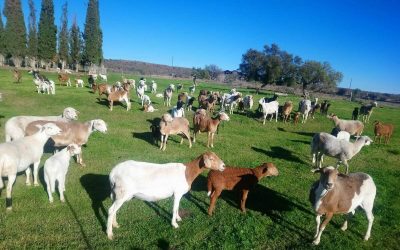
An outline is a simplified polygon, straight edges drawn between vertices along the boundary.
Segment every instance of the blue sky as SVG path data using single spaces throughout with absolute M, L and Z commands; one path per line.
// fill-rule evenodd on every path
M 257 1 L 250 0 L 190 1 L 156 1 L 100 0 L 101 23 L 104 39 L 103 49 L 105 58 L 136 60 L 171 65 L 173 56 L 175 66 L 194 67 L 203 67 L 209 64 L 215 64 L 224 69 L 237 69 L 241 61 L 242 54 L 251 48 L 261 50 L 265 44 L 276 43 L 284 50 L 308 60 L 329 61 L 334 68 L 344 74 L 343 82 L 339 85 L 347 88 L 352 78 L 352 87 L 367 90 L 400 94 L 400 1 L 373 1 L 369 0 L 359 1 L 291 1 L 287 0 Z M 82 30 L 86 12 L 87 1 L 69 1 L 69 11 L 70 21 L 75 14 Z M 56 21 L 58 25 L 60 19 L 62 0 L 55 0 Z M 22 0 L 24 7 L 24 15 L 28 16 L 27 0 Z M 40 9 L 40 0 L 35 0 L 38 18 Z

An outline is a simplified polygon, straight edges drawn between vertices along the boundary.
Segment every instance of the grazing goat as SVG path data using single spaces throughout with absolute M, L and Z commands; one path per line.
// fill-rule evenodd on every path
M 193 147 L 192 146 L 190 135 L 190 131 L 189 122 L 186 118 L 180 117 L 174 118 L 169 114 L 167 113 L 162 116 L 160 123 L 161 141 L 160 149 L 164 151 L 165 151 L 166 147 L 166 145 L 169 135 L 178 134 L 182 135 L 181 144 L 183 143 L 183 136 L 184 136 L 188 139 L 189 143 L 189 148 Z
M 58 78 L 60 86 L 63 84 L 65 84 L 67 86 L 71 86 L 71 83 L 70 78 L 68 74 L 58 74 Z
M 359 112 L 359 108 L 357 107 L 355 107 L 352 113 L 352 120 L 358 120 Z
M 73 143 L 82 146 L 86 144 L 91 134 L 96 131 L 103 133 L 107 133 L 107 124 L 103 120 L 99 119 L 95 119 L 83 123 L 79 122 L 65 122 L 59 121 L 53 122 L 63 131 L 59 134 L 51 137 L 53 143 L 55 148 L 68 146 L 68 145 Z M 36 121 L 29 124 L 26 129 L 26 134 L 29 135 L 34 134 L 37 130 L 37 126 L 45 123 L 48 121 Z M 82 151 L 77 157 L 77 163 L 85 167 L 85 163 L 83 162 Z
M 346 175 L 349 169 L 348 160 L 352 159 L 364 146 L 369 145 L 373 141 L 367 136 L 361 136 L 358 140 L 353 143 L 336 137 L 327 133 L 322 132 L 320 133 L 316 133 L 313 137 L 311 144 L 312 163 L 315 163 L 316 168 L 322 168 L 323 156 L 327 155 L 338 159 L 337 166 L 338 168 L 341 162 L 346 166 Z
M 171 106 L 171 102 L 173 90 L 170 85 L 168 88 L 164 90 L 164 106 L 168 106 L 167 107 Z
M 303 99 L 299 104 L 299 111 L 301 112 L 302 116 L 302 123 L 305 123 L 308 118 L 309 113 L 311 110 L 311 101 L 307 99 Z
M 108 209 L 107 230 L 107 235 L 110 240 L 113 238 L 113 227 L 119 227 L 116 218 L 116 213 L 125 202 L 133 198 L 137 198 L 146 201 L 152 202 L 168 198 L 174 195 L 174 201 L 171 224 L 175 228 L 179 227 L 176 221 L 181 221 L 179 214 L 179 204 L 182 196 L 190 190 L 194 179 L 206 169 L 210 169 L 214 170 L 223 171 L 225 166 L 224 162 L 213 152 L 206 152 L 190 162 L 184 164 L 180 163 L 172 163 L 160 164 L 134 161 L 132 160 L 123 162 L 116 165 L 111 171 L 109 177 L 111 188 L 111 198 L 113 202 L 112 206 Z
M 61 131 L 59 127 L 52 123 L 47 123 L 40 127 L 38 132 L 32 135 L 9 142 L 7 142 L 0 144 L 0 190 L 4 187 L 2 177 L 8 176 L 8 182 L 6 190 L 6 204 L 7 210 L 12 210 L 12 188 L 15 181 L 17 173 L 28 170 L 30 165 L 34 164 L 34 169 L 38 170 L 38 169 L 43 152 L 44 145 L 51 136 L 59 134 Z M 35 185 L 38 185 L 37 175 L 37 171 L 35 171 Z M 30 186 L 30 181 L 28 178 L 26 184 Z
M 49 198 L 49 202 L 52 203 L 53 201 L 52 192 L 54 194 L 55 190 L 56 180 L 58 183 L 58 189 L 60 196 L 60 201 L 64 202 L 65 181 L 66 175 L 68 171 L 70 159 L 72 156 L 77 155 L 81 153 L 81 147 L 75 144 L 70 144 L 65 148 L 52 156 L 45 161 L 44 168 L 44 179 L 46 183 L 48 196 Z
M 124 90 L 120 90 L 112 91 L 108 96 L 108 98 L 110 109 L 111 112 L 113 109 L 113 105 L 114 101 L 118 101 L 120 102 L 124 101 L 125 102 L 127 107 L 127 111 L 129 111 L 131 108 L 131 104 L 129 96 L 130 96 L 129 88 L 130 88 L 129 84 L 124 84 L 123 89 Z
M 221 112 L 214 118 L 207 116 L 207 112 L 203 109 L 198 109 L 195 114 L 193 118 L 193 123 L 194 131 L 193 142 L 197 141 L 196 140 L 196 134 L 200 132 L 207 132 L 208 134 L 207 147 L 209 147 L 213 148 L 213 144 L 215 132 L 216 132 L 221 121 L 228 121 L 230 120 L 229 116 L 225 113 Z
M 385 138 L 385 143 L 386 145 L 389 141 L 393 133 L 394 129 L 394 125 L 392 124 L 383 124 L 382 122 L 376 121 L 374 123 L 374 132 L 375 136 L 374 140 L 376 141 L 376 140 L 379 136 L 379 143 L 381 143 L 381 139 L 383 135 Z
M 363 240 L 367 241 L 369 239 L 374 218 L 372 211 L 376 194 L 376 187 L 372 178 L 368 175 L 364 173 L 352 173 L 348 175 L 341 174 L 332 166 L 314 170 L 315 173 L 320 172 L 320 179 L 313 184 L 309 193 L 309 199 L 314 209 L 317 214 L 316 219 L 317 225 L 313 243 L 314 245 L 318 245 L 320 242 L 320 238 L 322 233 L 334 214 L 347 214 L 347 218 L 341 228 L 344 232 L 347 228 L 348 220 L 355 212 L 356 208 L 360 206 L 365 211 L 368 221 L 368 228 Z M 321 215 L 326 215 L 325 220 L 321 223 Z
M 301 112 L 300 114 L 300 112 L 296 112 L 294 115 L 293 121 L 294 125 L 297 125 L 299 121 L 300 117 Z
M 362 120 L 364 123 L 368 123 L 373 110 L 373 108 L 378 106 L 378 103 L 376 102 L 371 102 L 371 103 L 366 105 L 362 105 L 360 108 L 360 112 L 359 112 L 362 118 Z
M 270 121 L 272 121 L 273 115 L 274 113 L 275 115 L 276 121 L 277 123 L 278 113 L 279 105 L 278 101 L 273 101 L 266 103 L 267 102 L 263 102 L 261 103 L 263 115 L 263 125 L 265 125 L 265 123 L 266 119 L 269 114 L 271 115 Z
M 284 105 L 282 110 L 283 120 L 285 123 L 289 120 L 291 112 L 292 112 L 293 108 L 293 103 L 290 101 L 286 101 Z
M 208 209 L 208 214 L 211 216 L 215 207 L 218 198 L 223 190 L 233 190 L 237 191 L 241 194 L 241 198 L 240 207 L 242 212 L 247 212 L 245 207 L 248 194 L 251 189 L 263 178 L 269 176 L 277 176 L 279 173 L 277 167 L 272 163 L 264 163 L 259 166 L 255 168 L 242 168 L 226 166 L 223 172 L 211 170 L 208 175 L 207 182 L 208 196 L 210 196 L 210 205 Z
M 56 121 L 66 121 L 77 120 L 79 112 L 71 107 L 67 107 L 60 116 L 19 116 L 11 117 L 5 124 L 5 136 L 6 142 L 7 142 L 25 137 L 25 130 L 29 123 L 39 120 Z
M 352 135 L 360 136 L 362 133 L 364 128 L 364 124 L 360 121 L 354 120 L 347 120 L 339 119 L 334 113 L 327 117 L 332 120 L 334 123 L 336 128 L 337 128 L 341 131 L 345 131 L 349 133 Z

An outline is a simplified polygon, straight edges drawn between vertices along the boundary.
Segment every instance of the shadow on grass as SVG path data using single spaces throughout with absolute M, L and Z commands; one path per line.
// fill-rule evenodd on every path
M 167 240 L 163 239 L 158 239 L 157 242 L 157 247 L 162 250 L 167 250 L 171 249 L 170 244 Z
M 301 135 L 311 137 L 313 137 L 315 134 L 315 132 L 291 132 L 299 135 Z
M 103 201 L 110 197 L 110 193 L 111 191 L 110 186 L 109 179 L 108 175 L 94 174 L 85 174 L 80 179 L 81 184 L 84 188 L 92 201 L 92 208 L 104 232 L 106 229 L 106 223 L 108 215 L 107 209 L 103 206 Z
M 311 142 L 310 141 L 300 140 L 289 140 L 296 143 L 301 143 L 305 144 L 310 145 Z
M 253 150 L 257 152 L 265 154 L 270 157 L 273 158 L 277 158 L 285 160 L 290 161 L 297 163 L 308 164 L 302 160 L 298 157 L 294 155 L 293 155 L 292 151 L 286 149 L 281 147 L 276 146 L 272 146 L 274 147 L 271 147 L 271 151 L 267 151 L 267 150 L 254 147 L 252 147 Z
M 143 133 L 132 132 L 132 136 L 133 138 L 137 138 L 149 143 L 150 144 L 157 146 L 157 144 L 156 144 L 152 134 L 151 132 L 141 132 Z

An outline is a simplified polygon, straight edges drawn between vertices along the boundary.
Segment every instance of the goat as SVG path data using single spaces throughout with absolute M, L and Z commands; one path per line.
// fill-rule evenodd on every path
M 13 72 L 13 76 L 16 83 L 20 83 L 22 76 L 22 74 L 20 70 L 14 69 Z
M 272 122 L 273 114 L 275 113 L 276 122 L 277 122 L 278 114 L 279 105 L 278 101 L 270 101 L 272 102 L 265 103 L 261 103 L 263 115 L 263 125 L 265 125 L 265 122 L 268 115 L 271 114 L 270 122 L 271 120 Z
M 142 107 L 144 107 L 144 105 L 150 105 L 152 103 L 149 96 L 147 95 L 143 95 L 141 99 L 142 103 Z
M 341 131 L 345 131 L 349 133 L 352 135 L 360 136 L 362 133 L 364 128 L 364 124 L 360 121 L 354 120 L 347 120 L 339 119 L 334 113 L 327 117 L 332 120 L 337 128 Z
M 99 96 L 100 98 L 102 94 L 106 95 L 107 98 L 108 96 L 112 91 L 112 86 L 104 83 L 102 84 L 96 84 L 98 85 L 94 84 L 92 85 L 93 93 L 96 93 L 96 90 L 98 90 Z
M 79 86 L 83 88 L 84 84 L 84 81 L 81 79 L 77 79 L 79 78 L 75 79 L 75 83 L 76 87 L 80 87 Z
M 86 144 L 90 136 L 94 131 L 98 131 L 102 133 L 107 133 L 107 124 L 103 120 L 99 119 L 95 119 L 83 123 L 79 122 L 68 122 L 56 121 L 55 124 L 62 129 L 62 133 L 51 137 L 53 143 L 55 148 L 68 146 L 68 145 L 73 143 L 79 145 L 77 146 L 82 146 Z M 26 129 L 26 135 L 30 135 L 36 133 L 37 129 L 36 125 L 40 125 L 45 123 L 48 121 L 36 121 L 29 124 Z M 81 166 L 85 166 L 85 163 L 83 162 L 82 151 L 77 158 L 77 163 L 81 165 Z
M 358 140 L 353 143 L 349 142 L 345 140 L 339 139 L 334 136 L 327 133 L 322 132 L 320 133 L 316 133 L 313 137 L 311 144 L 312 163 L 315 163 L 316 168 L 321 168 L 323 160 L 323 155 L 327 155 L 338 159 L 337 168 L 342 162 L 346 167 L 346 175 L 348 172 L 349 166 L 347 161 L 353 158 L 364 146 L 369 145 L 373 141 L 367 136 L 361 136 Z
M 63 84 L 66 84 L 66 86 L 71 86 L 71 83 L 70 78 L 68 74 L 58 74 L 58 78 L 60 86 Z
M 182 100 L 178 100 L 177 105 L 171 110 L 171 114 L 173 118 L 180 117 L 184 117 L 185 115 L 184 102 Z
M 107 75 L 103 74 L 99 74 L 100 79 L 106 81 L 107 83 L 107 80 L 108 82 Z
M 376 187 L 372 177 L 364 173 L 352 173 L 348 175 L 341 174 L 332 166 L 314 170 L 314 173 L 320 173 L 320 179 L 314 183 L 310 189 L 309 195 L 309 199 L 314 209 L 317 214 L 316 219 L 317 225 L 313 243 L 314 245 L 318 245 L 320 242 L 320 238 L 322 233 L 334 214 L 341 213 L 347 214 L 347 218 L 341 228 L 343 231 L 347 230 L 348 220 L 355 213 L 355 209 L 360 206 L 365 211 L 368 221 L 368 227 L 364 239 L 366 241 L 370 238 L 371 230 L 374 218 L 372 211 L 376 194 Z M 327 215 L 321 225 L 321 215 Z
M 362 118 L 362 120 L 364 123 L 368 123 L 373 110 L 373 108 L 378 106 L 378 103 L 376 102 L 371 102 L 371 103 L 366 105 L 362 105 L 360 108 L 360 112 L 359 112 Z
M 56 121 L 66 121 L 77 120 L 79 112 L 71 107 L 67 107 L 60 116 L 20 116 L 10 117 L 5 124 L 5 136 L 6 142 L 10 142 L 10 141 L 22 138 L 25 136 L 25 130 L 29 123 L 39 120 Z
M 124 90 L 120 90 L 112 91 L 108 96 L 108 98 L 110 109 L 111 112 L 113 109 L 113 102 L 116 101 L 122 102 L 123 101 L 125 102 L 127 107 L 127 111 L 129 111 L 131 108 L 131 104 L 129 96 L 129 84 L 124 84 L 123 89 Z
M 293 109 L 293 103 L 290 101 L 286 101 L 284 105 L 282 110 L 283 120 L 286 123 L 290 117 L 290 115 Z
M 211 216 L 215 207 L 216 202 L 218 198 L 223 190 L 234 190 L 238 191 L 241 195 L 241 199 L 240 206 L 242 212 L 246 212 L 245 206 L 248 194 L 251 189 L 263 178 L 269 176 L 277 176 L 279 173 L 277 167 L 272 163 L 264 163 L 259 166 L 255 168 L 242 168 L 226 166 L 223 172 L 211 170 L 208 175 L 207 182 L 208 196 L 210 196 L 210 205 L 208 209 L 208 214 Z
M 39 131 L 33 135 L 0 144 L 0 190 L 5 186 L 2 180 L 2 176 L 7 176 L 8 180 L 6 196 L 6 204 L 7 210 L 12 210 L 12 188 L 15 181 L 17 173 L 27 170 L 28 171 L 30 164 L 34 165 L 35 180 L 34 181 L 35 185 L 38 185 L 38 178 L 37 172 L 43 152 L 44 145 L 50 137 L 60 133 L 61 129 L 52 123 L 47 123 L 42 126 L 40 126 Z M 30 186 L 30 181 L 28 177 L 26 184 Z
M 183 143 L 183 136 L 184 136 L 188 139 L 189 143 L 189 148 L 193 147 L 192 146 L 190 135 L 189 121 L 185 118 L 181 117 L 174 118 L 169 114 L 167 113 L 162 116 L 162 118 L 160 122 L 161 142 L 160 149 L 164 151 L 165 151 L 166 147 L 166 145 L 169 135 L 176 134 L 180 134 L 182 135 L 181 144 Z
M 49 198 L 49 202 L 52 203 L 53 201 L 52 192 L 54 194 L 55 190 L 56 180 L 58 183 L 58 189 L 60 196 L 60 201 L 64 203 L 65 180 L 69 165 L 70 158 L 75 155 L 81 154 L 81 147 L 75 144 L 70 144 L 65 148 L 52 156 L 45 161 L 44 168 L 44 179 L 46 183 L 48 196 Z
M 158 110 L 159 109 L 155 109 L 152 104 L 144 104 L 143 109 L 144 107 L 144 112 L 153 112 Z
M 167 107 L 171 106 L 171 102 L 173 90 L 170 85 L 168 88 L 164 90 L 164 106 L 168 106 Z
M 196 87 L 197 86 L 193 85 L 189 87 L 189 93 L 193 95 L 195 91 Z
M 328 114 L 329 107 L 331 106 L 331 102 L 330 104 L 327 100 L 323 100 L 325 101 L 321 104 L 320 111 L 320 113 L 326 115 Z
M 350 140 L 350 135 L 349 133 L 345 131 L 341 131 L 337 128 L 336 127 L 332 129 L 331 134 L 332 135 L 339 139 L 343 139 L 349 142 Z
M 294 125 L 297 125 L 299 121 L 300 117 L 301 112 L 300 114 L 300 112 L 296 112 L 294 115 L 293 121 Z
M 308 118 L 309 113 L 311 110 L 311 101 L 307 99 L 303 99 L 299 104 L 299 111 L 301 112 L 302 116 L 302 123 L 305 123 Z
M 394 129 L 394 125 L 392 124 L 383 124 L 382 122 L 376 121 L 374 123 L 374 132 L 375 136 L 374 140 L 376 141 L 376 140 L 379 136 L 379 143 L 381 143 L 381 139 L 383 135 L 385 138 L 385 143 L 386 145 L 389 141 L 393 133 Z
M 193 106 L 193 102 L 197 99 L 194 97 L 192 97 L 188 96 L 186 104 L 186 107 L 188 111 L 191 111 Z
M 224 163 L 214 152 L 206 152 L 190 162 L 184 164 L 180 163 L 172 163 L 160 164 L 134 161 L 132 160 L 123 162 L 116 165 L 111 171 L 109 176 L 111 188 L 111 198 L 113 202 L 108 211 L 107 228 L 107 235 L 110 240 L 113 238 L 113 227 L 119 227 L 116 218 L 116 214 L 123 204 L 134 197 L 146 201 L 152 202 L 168 198 L 174 195 L 174 201 L 171 224 L 175 228 L 179 227 L 176 221 L 181 221 L 179 214 L 179 204 L 182 196 L 190 190 L 194 179 L 206 169 L 223 171 L 225 167 Z
M 152 79 L 151 89 L 151 93 L 156 93 L 157 91 L 157 83 L 153 80 Z
M 208 147 L 209 147 L 213 148 L 213 144 L 215 132 L 216 132 L 221 121 L 228 121 L 230 120 L 229 116 L 225 113 L 221 112 L 214 118 L 207 116 L 207 112 L 203 109 L 198 109 L 195 114 L 193 118 L 193 126 L 194 130 L 193 143 L 195 143 L 196 139 L 196 134 L 200 132 L 208 132 L 207 148 Z

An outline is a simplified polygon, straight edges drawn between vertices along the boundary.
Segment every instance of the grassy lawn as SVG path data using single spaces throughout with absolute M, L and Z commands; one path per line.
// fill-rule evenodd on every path
M 42 166 L 51 153 L 44 153 L 40 167 L 41 187 L 25 186 L 25 176 L 22 172 L 17 178 L 13 192 L 13 212 L 5 212 L 5 190 L 0 195 L 0 249 L 23 248 L 94 248 L 101 249 L 122 248 L 145 249 L 259 249 L 310 248 L 315 228 L 315 217 L 308 199 L 309 187 L 319 176 L 311 173 L 310 141 L 315 132 L 330 132 L 333 126 L 332 121 L 318 114 L 315 119 L 299 125 L 270 122 L 263 126 L 262 121 L 236 113 L 230 116 L 231 120 L 222 124 L 215 138 L 214 150 L 228 166 L 254 167 L 264 162 L 274 162 L 281 173 L 278 177 L 263 179 L 249 195 L 246 214 L 240 213 L 238 194 L 225 191 L 219 199 L 213 216 L 209 217 L 206 212 L 209 202 L 206 192 L 206 172 L 195 181 L 190 192 L 181 200 L 180 213 L 183 219 L 178 230 L 171 227 L 172 198 L 154 203 L 148 203 L 135 199 L 124 204 L 117 216 L 120 228 L 114 230 L 114 240 L 109 242 L 104 231 L 107 217 L 107 211 L 110 206 L 108 174 L 117 163 L 130 159 L 160 163 L 189 161 L 206 151 L 207 138 L 204 133 L 200 134 L 192 148 L 188 148 L 187 140 L 180 146 L 180 136 L 171 136 L 165 153 L 153 144 L 149 128 L 151 120 L 160 116 L 168 110 L 154 94 L 148 93 L 158 111 L 154 113 L 145 113 L 141 110 L 135 91 L 131 91 L 132 110 L 126 111 L 125 105 L 114 104 L 114 110 L 110 112 L 104 98 L 99 101 L 89 88 L 60 87 L 56 81 L 56 95 L 38 94 L 32 81 L 32 76 L 24 72 L 21 84 L 13 83 L 12 72 L 0 69 L 0 93 L 4 94 L 0 105 L 0 141 L 4 141 L 4 125 L 6 120 L 15 115 L 59 115 L 66 106 L 71 106 L 80 111 L 79 122 L 102 118 L 108 125 L 108 134 L 93 133 L 83 151 L 83 156 L 87 166 L 83 168 L 71 161 L 66 183 L 66 202 L 61 204 L 57 193 L 53 204 L 49 204 L 45 188 Z M 363 238 L 367 228 L 367 220 L 363 211 L 359 210 L 350 222 L 348 232 L 339 230 L 345 216 L 336 215 L 323 232 L 319 249 L 398 249 L 400 236 L 400 199 L 398 193 L 400 173 L 400 135 L 396 130 L 389 145 L 375 143 L 362 149 L 350 162 L 350 172 L 365 172 L 372 176 L 377 186 L 377 195 L 374 208 L 375 219 L 370 240 L 364 243 Z M 393 123 L 398 128 L 400 124 L 399 108 L 377 107 L 363 133 L 373 138 L 373 120 Z M 332 100 L 330 110 L 341 118 L 350 119 L 353 108 L 360 105 L 342 100 Z M 160 93 L 169 83 L 183 83 L 186 90 L 191 85 L 191 81 L 156 79 Z M 200 83 L 195 95 L 202 89 L 228 91 L 227 86 Z M 292 100 L 297 108 L 298 97 L 288 96 L 277 100 L 282 104 L 287 100 Z M 120 80 L 120 75 L 109 74 L 109 83 Z M 335 164 L 334 159 L 325 156 L 325 164 Z M 192 124 L 193 111 L 185 115 Z M 51 79 L 56 80 L 56 74 L 44 73 Z M 175 92 L 172 103 L 176 103 L 177 96 Z M 249 90 L 240 89 L 245 95 Z M 256 104 L 261 96 L 255 96 Z M 137 80 L 139 76 L 130 76 Z M 148 82 L 153 78 L 147 77 Z

